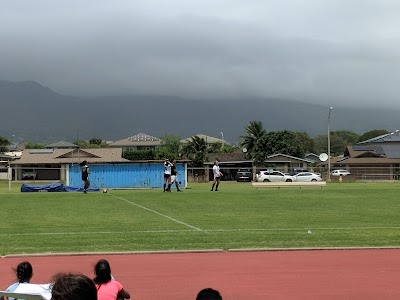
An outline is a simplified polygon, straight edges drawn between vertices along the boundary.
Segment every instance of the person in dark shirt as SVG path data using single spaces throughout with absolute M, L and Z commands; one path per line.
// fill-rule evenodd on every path
M 87 164 L 87 161 L 85 160 L 80 163 L 80 164 L 82 175 L 82 180 L 84 184 L 84 187 L 83 187 L 85 195 L 87 192 L 88 187 L 89 189 L 90 183 L 89 177 L 90 171 L 90 170 Z
M 178 176 L 179 174 L 176 169 L 176 161 L 174 158 L 171 162 L 171 185 L 175 183 L 176 188 L 179 193 L 181 191 L 179 187 Z

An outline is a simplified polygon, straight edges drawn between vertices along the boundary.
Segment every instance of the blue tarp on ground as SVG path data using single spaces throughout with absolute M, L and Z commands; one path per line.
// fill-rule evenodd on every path
M 83 192 L 83 188 L 82 187 L 78 187 L 64 186 L 65 191 L 68 192 Z M 101 190 L 98 188 L 88 188 L 87 191 L 90 192 L 97 192 Z
M 83 188 L 81 187 L 76 187 L 64 186 L 63 184 L 59 183 L 52 183 L 54 184 L 42 185 L 34 185 L 22 184 L 21 188 L 21 192 L 83 192 Z M 90 188 L 86 191 L 92 192 L 96 191 L 100 191 L 100 189 L 98 188 Z

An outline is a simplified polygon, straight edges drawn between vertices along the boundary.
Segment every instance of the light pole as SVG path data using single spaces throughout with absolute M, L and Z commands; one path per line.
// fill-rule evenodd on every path
M 222 148 L 224 145 L 224 135 L 222 131 L 219 133 L 221 133 L 222 141 Z
M 332 180 L 331 179 L 330 168 L 331 170 L 331 161 L 330 163 L 331 156 L 330 149 L 331 151 L 330 140 L 330 120 L 331 112 L 333 108 L 334 107 L 330 107 L 329 109 L 328 118 L 328 150 L 328 181 Z

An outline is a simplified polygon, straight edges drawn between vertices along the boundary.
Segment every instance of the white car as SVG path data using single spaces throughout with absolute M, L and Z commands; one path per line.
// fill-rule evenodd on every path
M 301 182 L 310 182 L 310 181 L 314 182 L 318 181 L 322 181 L 321 175 L 316 173 L 310 172 L 301 172 L 299 173 L 298 173 L 294 176 L 296 181 Z
M 294 176 L 287 175 L 281 172 L 277 171 L 259 171 L 256 175 L 256 181 L 259 182 L 291 182 L 295 181 L 295 180 Z
M 350 172 L 346 170 L 340 169 L 339 170 L 335 170 L 331 172 L 331 176 L 341 176 L 339 175 L 345 176 L 350 175 Z

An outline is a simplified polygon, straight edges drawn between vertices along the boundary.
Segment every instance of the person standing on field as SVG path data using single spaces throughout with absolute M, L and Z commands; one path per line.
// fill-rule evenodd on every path
M 164 162 L 164 183 L 163 188 L 164 186 L 164 192 L 171 192 L 170 187 L 171 189 L 171 168 L 172 164 L 167 158 Z M 167 185 L 168 183 L 168 187 Z
M 175 183 L 176 188 L 179 193 L 181 191 L 179 187 L 178 178 L 179 173 L 176 170 L 176 165 L 175 167 L 176 160 L 174 159 L 172 159 L 171 172 L 171 185 Z
M 85 195 L 87 192 L 88 187 L 89 189 L 90 183 L 89 177 L 90 171 L 90 170 L 87 164 L 87 161 L 85 160 L 80 163 L 80 164 L 82 175 L 82 180 L 84 184 L 84 187 L 83 187 Z
M 219 167 L 217 159 L 214 163 L 213 170 L 214 179 L 213 184 L 211 190 L 212 191 L 213 191 L 215 186 L 215 191 L 218 191 L 218 187 L 220 182 L 220 179 L 223 175 L 221 171 L 220 173 L 220 169 Z

